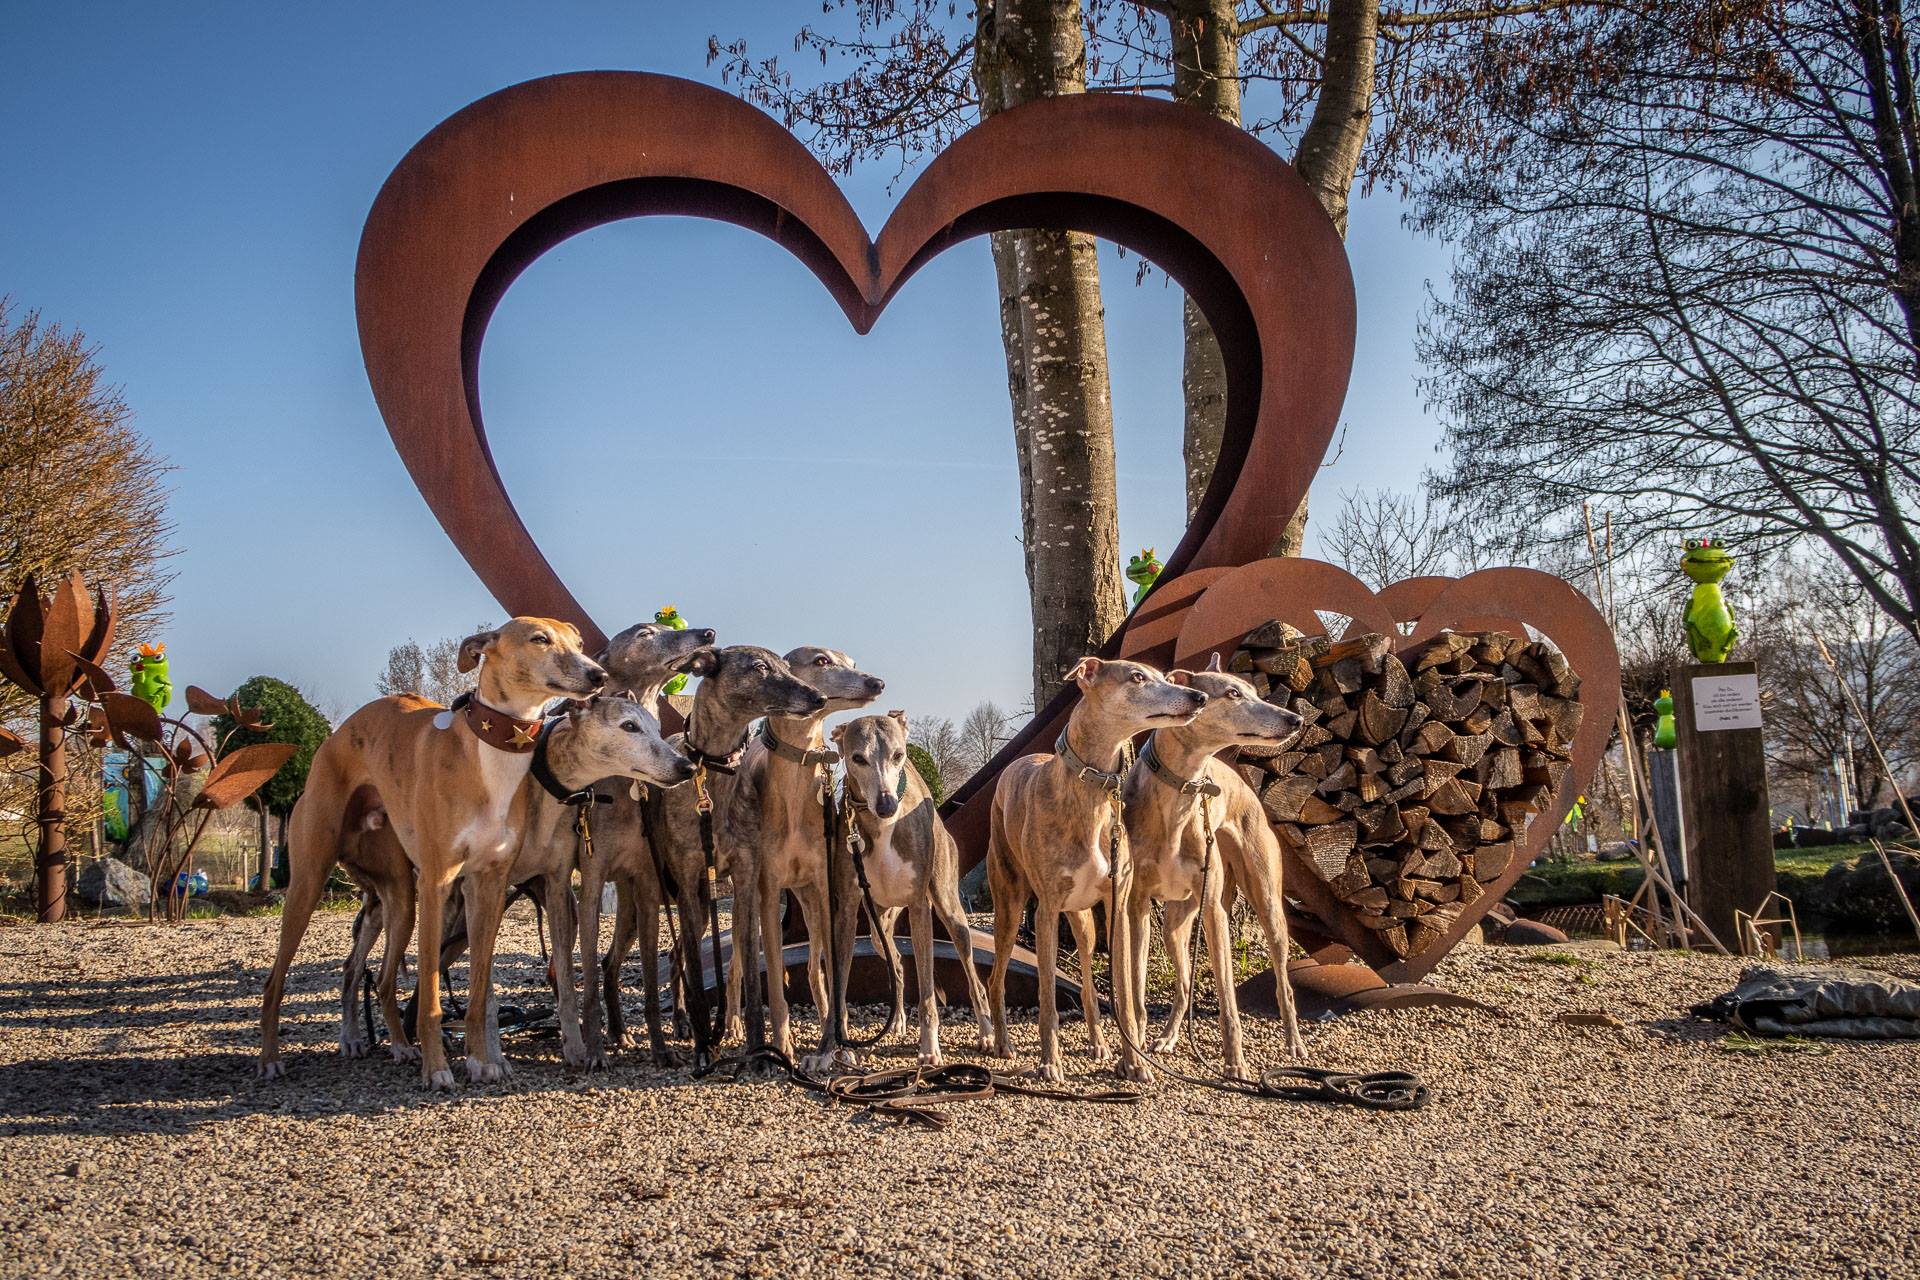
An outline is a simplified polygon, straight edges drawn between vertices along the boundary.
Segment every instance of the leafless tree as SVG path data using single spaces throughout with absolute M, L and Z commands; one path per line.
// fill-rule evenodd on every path
M 389 650 L 386 669 L 375 680 L 380 695 L 415 693 L 435 702 L 448 705 L 459 695 L 477 687 L 477 673 L 461 673 L 458 669 L 459 649 L 462 637 L 447 637 L 433 642 L 424 648 L 412 639 Z
M 963 755 L 969 775 L 990 760 L 1009 739 L 1008 730 L 1013 718 L 992 700 L 984 700 L 973 707 L 964 718 L 959 730 Z
M 1407 578 L 1434 574 L 1459 575 L 1485 566 L 1489 557 L 1473 536 L 1472 522 L 1424 493 L 1410 494 L 1388 490 L 1355 490 L 1344 492 L 1342 508 L 1321 537 L 1327 556 L 1377 589 Z
M 1920 621 L 1920 548 L 1909 518 L 1920 489 L 1915 370 L 1920 367 L 1920 127 L 1912 86 L 1914 63 L 1899 9 L 1880 0 L 1781 0 L 1767 5 L 1627 9 L 1582 16 L 1582 38 L 1541 56 L 1527 74 L 1507 76 L 1489 61 L 1482 106 L 1499 141 L 1424 189 L 1419 222 L 1459 240 L 1451 300 L 1434 302 L 1421 332 L 1421 356 L 1438 371 L 1427 387 L 1444 420 L 1453 464 L 1438 480 L 1441 497 L 1499 519 L 1518 546 L 1582 538 L 1577 512 L 1589 498 L 1620 512 L 1628 548 L 1712 527 L 1750 554 L 1819 543 L 1899 627 Z
M 912 741 L 926 751 L 938 772 L 949 794 L 968 778 L 977 766 L 970 759 L 958 727 L 947 717 L 930 716 L 917 718 L 912 723 Z
M 780 116 L 838 173 L 867 160 L 907 166 L 986 116 L 1036 97 L 1091 91 L 1164 94 L 1273 140 L 1291 159 L 1343 235 L 1355 180 L 1405 174 L 1434 152 L 1473 144 L 1472 115 L 1457 107 L 1481 88 L 1474 62 L 1491 45 L 1513 52 L 1551 37 L 1558 27 L 1547 17 L 1604 0 L 1496 0 L 1487 4 L 1330 0 L 1324 7 L 1241 0 L 823 0 L 823 12 L 840 20 L 799 31 L 801 79 L 778 57 L 753 57 L 744 40 L 710 40 L 709 57 L 746 97 Z M 1070 663 L 1109 634 L 1122 615 L 1104 331 L 1093 245 L 1082 235 L 1018 232 L 993 237 L 1014 418 L 1034 629 L 1034 699 L 1044 706 Z M 1185 315 L 1183 450 L 1190 512 L 1211 482 L 1224 426 L 1226 383 L 1218 346 L 1196 307 Z M 1297 555 L 1307 515 L 1304 501 L 1274 550 Z

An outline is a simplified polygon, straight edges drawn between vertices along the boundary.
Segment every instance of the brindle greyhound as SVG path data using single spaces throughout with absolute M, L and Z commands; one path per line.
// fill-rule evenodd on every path
M 803 717 L 770 717 L 743 757 L 727 814 L 729 856 L 736 890 L 745 878 L 754 878 L 774 1049 L 790 1058 L 792 1052 L 779 907 L 782 892 L 791 888 L 803 916 L 809 943 L 807 971 L 817 1011 L 829 1008 L 826 962 L 829 929 L 823 796 L 831 788 L 834 753 L 825 749 L 824 722 L 829 715 L 870 705 L 885 690 L 884 680 L 857 670 L 845 653 L 806 645 L 783 657 L 796 678 L 827 700 L 819 712 Z M 741 1013 L 747 950 L 735 941 L 729 973 L 727 1036 L 744 1035 Z
M 1279 746 L 1300 731 L 1301 716 L 1262 700 L 1249 682 L 1220 671 L 1218 654 L 1206 672 L 1171 671 L 1168 680 L 1204 691 L 1208 701 L 1190 725 L 1155 731 L 1126 776 L 1125 815 L 1134 876 L 1125 914 L 1134 956 L 1146 956 L 1152 900 L 1165 901 L 1165 937 L 1176 976 L 1174 1006 L 1163 1035 L 1150 1046 L 1157 1053 L 1173 1048 L 1191 1005 L 1190 939 L 1196 914 L 1202 919 L 1218 995 L 1224 1062 L 1229 1076 L 1247 1079 L 1240 1018 L 1233 983 L 1222 857 L 1216 855 L 1219 830 L 1228 822 L 1229 793 L 1248 789 L 1236 770 L 1216 756 L 1228 747 L 1247 745 Z M 1300 1040 L 1286 969 L 1286 925 L 1276 903 L 1275 969 L 1290 1051 L 1297 1052 Z M 1146 1028 L 1145 965 L 1136 965 L 1133 999 L 1135 1025 Z
M 1010 763 L 999 777 L 991 811 L 988 874 L 995 915 L 995 958 L 989 992 L 994 1022 L 994 1054 L 1009 1057 L 1005 1016 L 1006 971 L 1020 918 L 1030 897 L 1037 900 L 1035 927 L 1039 985 L 1041 1057 L 1037 1075 L 1056 1083 L 1064 1080 L 1058 1041 L 1056 975 L 1060 915 L 1066 914 L 1080 959 L 1082 1005 L 1088 1024 L 1091 1053 L 1097 1064 L 1112 1061 L 1100 1027 L 1099 998 L 1093 983 L 1094 905 L 1105 904 L 1110 926 L 1127 895 L 1130 879 L 1121 806 L 1123 748 L 1137 732 L 1188 724 L 1208 701 L 1205 692 L 1168 682 L 1157 670 L 1144 664 L 1087 657 L 1067 674 L 1082 694 L 1052 754 L 1028 755 Z M 1115 1016 L 1122 1038 L 1121 1076 L 1134 1080 L 1148 1079 L 1129 998 L 1134 960 L 1127 930 L 1109 927 Z
M 920 1006 L 919 1064 L 928 1068 L 942 1065 L 931 918 L 936 914 L 960 956 L 982 1051 L 994 1046 L 987 996 L 974 964 L 972 935 L 958 889 L 958 851 L 922 778 L 907 756 L 908 722 L 904 712 L 895 710 L 883 716 L 863 716 L 836 728 L 831 736 L 845 768 L 844 805 L 851 820 L 843 830 L 844 847 L 859 842 L 862 865 L 875 905 L 881 909 L 880 932 L 890 937 L 902 908 L 908 910 Z M 845 1017 L 845 996 L 861 899 L 850 857 L 837 855 L 835 868 L 838 917 L 835 924 L 838 1006 L 823 1021 L 820 1061 L 808 1063 L 815 1070 L 838 1054 Z M 905 1029 L 899 957 L 893 953 L 895 1006 L 885 1034 Z
M 351 823 L 378 808 L 416 871 L 419 937 L 440 939 L 445 895 L 457 876 L 469 877 L 466 907 L 472 954 L 470 983 L 477 992 L 488 990 L 493 948 L 510 868 L 527 821 L 527 780 L 542 708 L 552 697 L 585 698 L 606 683 L 606 672 L 582 653 L 578 631 L 562 621 L 527 617 L 465 639 L 457 663 L 464 672 L 481 666 L 478 694 L 458 714 L 411 694 L 381 698 L 352 714 L 316 751 L 290 830 L 290 880 L 277 955 L 263 995 L 260 1072 L 270 1078 L 285 1073 L 278 1049 L 278 1014 L 288 969 Z M 420 1048 L 423 1079 L 434 1089 L 452 1088 L 454 1081 L 441 1040 L 438 966 L 420 965 Z M 471 1000 L 467 1017 L 468 1076 L 475 1081 L 498 1080 L 504 1073 L 504 1061 L 484 1055 L 486 1000 Z M 391 1033 L 398 1025 L 398 1008 L 383 1000 Z
M 577 717 L 571 717 L 548 739 L 549 766 L 543 767 L 537 753 L 532 775 L 529 828 L 511 872 L 511 883 L 539 897 L 548 927 L 562 1034 L 562 1057 L 570 1066 L 593 1068 L 604 1063 L 604 1054 L 587 1048 L 580 1024 L 577 988 L 571 979 L 576 920 L 590 920 L 585 953 L 598 958 L 598 885 L 594 886 L 590 917 L 583 906 L 578 915 L 571 882 L 580 841 L 573 827 L 585 788 L 614 776 L 672 784 L 691 773 L 683 761 L 643 775 L 620 767 L 582 778 L 579 765 L 565 762 L 591 757 L 597 745 L 603 757 L 620 749 L 609 743 L 574 742 Z M 697 649 L 711 645 L 715 634 L 709 629 L 676 629 L 645 621 L 617 634 L 597 659 L 608 673 L 610 690 L 626 693 L 645 713 L 643 734 L 659 740 L 658 722 L 654 717 L 659 691 Z M 356 923 L 354 956 L 350 958 L 343 992 L 342 1053 L 355 1057 L 367 1049 L 352 1007 L 358 975 L 386 914 L 377 894 Z M 344 861 L 352 868 L 373 856 L 385 856 L 405 871 L 405 857 L 384 827 L 350 839 Z M 458 920 L 450 922 L 439 953 L 443 976 L 466 947 L 466 932 Z M 498 1050 L 497 1011 L 488 1009 L 489 1049 Z M 597 1026 L 598 1004 L 589 996 L 588 1013 Z M 607 782 L 593 794 L 611 798 L 613 783 Z M 582 740 L 594 737 L 595 724 L 588 720 Z M 383 834 L 389 848 L 379 848 Z
M 674 740 L 705 775 L 694 787 L 648 788 L 642 801 L 624 795 L 616 799 L 616 813 L 627 804 L 644 813 L 644 832 L 640 820 L 615 822 L 610 840 L 595 842 L 594 867 L 583 876 L 583 892 L 591 899 L 609 878 L 620 885 L 613 941 L 599 968 L 608 1036 L 617 1043 L 624 1039 L 624 1020 L 620 1006 L 620 968 L 638 935 L 646 960 L 644 975 L 647 1027 L 655 1062 L 671 1063 L 660 1018 L 656 969 L 660 905 L 667 892 L 656 872 L 655 859 L 672 883 L 681 918 L 681 947 L 690 1004 L 703 1004 L 704 970 L 700 942 L 711 898 L 697 806 L 703 787 L 716 815 L 725 815 L 750 724 L 764 715 L 806 717 L 822 710 L 826 699 L 797 679 L 781 657 L 757 645 L 699 649 L 687 660 L 686 671 L 700 678 L 686 732 Z M 734 884 L 734 946 L 742 946 L 742 925 L 753 923 L 751 879 L 743 876 Z M 726 840 L 715 822 L 716 853 L 724 857 Z M 756 1003 L 746 1004 L 750 1024 L 760 1022 Z M 588 1042 L 591 1047 L 599 1029 L 589 1014 Z

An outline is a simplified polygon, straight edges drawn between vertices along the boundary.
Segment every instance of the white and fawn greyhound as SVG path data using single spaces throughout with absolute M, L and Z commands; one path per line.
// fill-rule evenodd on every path
M 607 1038 L 619 1045 L 626 1034 L 620 1002 L 620 968 L 637 938 L 642 945 L 647 1027 L 655 1063 L 666 1066 L 672 1061 L 661 1022 L 656 971 L 660 906 L 668 896 L 680 906 L 680 956 L 689 985 L 704 985 L 700 942 L 712 893 L 698 814 L 699 790 L 685 786 L 664 790 L 649 787 L 639 800 L 617 791 L 614 811 L 620 817 L 604 840 L 597 831 L 592 864 L 583 870 L 583 914 L 597 904 L 600 885 L 610 880 L 619 887 L 612 945 L 598 965 L 598 991 L 604 1008 Z M 764 716 L 806 717 L 820 712 L 826 699 L 794 677 L 783 658 L 767 649 L 745 645 L 698 649 L 685 661 L 684 671 L 699 678 L 686 731 L 674 741 L 704 774 L 700 784 L 713 806 L 717 858 L 724 858 L 726 842 L 720 829 L 751 723 Z M 734 883 L 736 947 L 750 894 Z M 590 1049 L 600 1040 L 599 1011 L 588 1010 L 586 1034 Z M 693 992 L 685 991 L 686 1004 L 705 1003 Z
M 840 1048 L 845 999 L 861 899 L 851 860 L 854 845 L 880 917 L 878 929 L 890 937 L 901 910 L 907 910 L 916 970 L 920 1018 L 919 1065 L 942 1066 L 932 924 L 936 912 L 959 956 L 982 1051 L 993 1046 L 992 1025 L 985 991 L 975 966 L 972 936 L 959 892 L 958 848 L 939 817 L 934 799 L 907 754 L 908 721 L 904 711 L 860 717 L 834 729 L 832 738 L 844 768 L 844 837 L 848 856 L 836 858 L 835 991 L 841 995 L 839 1006 L 823 1017 L 820 1059 L 830 1062 Z M 896 951 L 892 955 L 895 1004 L 885 1035 L 905 1029 L 900 962 Z
M 785 992 L 784 945 L 779 910 L 782 892 L 790 889 L 799 905 L 809 942 L 807 972 L 817 1011 L 828 1009 L 827 965 L 829 930 L 825 797 L 830 793 L 835 753 L 827 749 L 823 723 L 833 714 L 868 706 L 885 691 L 883 679 L 858 670 L 846 653 L 807 645 L 783 655 L 794 677 L 826 699 L 822 709 L 803 717 L 770 716 L 741 760 L 726 817 L 728 855 L 736 892 L 745 878 L 752 877 L 757 900 L 772 1044 L 782 1056 L 792 1057 L 789 1011 Z M 727 1038 L 743 1037 L 742 1001 L 747 948 L 733 947 L 729 972 Z
M 564 1061 L 573 1066 L 593 1066 L 582 1042 L 576 989 L 568 980 L 576 935 L 571 881 L 576 853 L 576 806 L 590 801 L 592 784 L 611 776 L 670 785 L 691 775 L 691 765 L 663 739 L 651 710 L 627 698 L 603 694 L 567 704 L 563 713 L 546 721 L 537 738 L 530 779 L 529 818 L 508 882 L 534 888 L 544 906 L 556 976 Z M 358 921 L 342 991 L 340 1042 L 342 1056 L 362 1057 L 371 1046 L 354 1015 L 355 992 L 383 923 L 390 919 L 401 922 L 390 941 L 378 983 L 383 1012 L 394 999 L 393 984 L 412 924 L 413 868 L 382 812 L 374 811 L 352 824 L 342 850 L 342 862 L 367 893 L 367 905 Z M 499 1059 L 497 1013 L 489 992 L 469 991 L 469 998 L 488 1002 L 488 1055 Z M 465 946 L 465 934 L 450 927 L 439 954 L 439 968 L 444 972 Z M 414 1052 L 401 1024 L 389 1018 L 390 1043 L 396 1058 L 410 1059 Z
M 1052 753 L 1028 755 L 1011 762 L 1000 775 L 991 808 L 988 874 L 995 915 L 995 959 L 989 988 L 996 1056 L 1010 1057 L 1006 1028 L 1005 981 L 1016 930 L 1029 898 L 1036 900 L 1035 929 L 1039 987 L 1041 1059 L 1036 1074 L 1055 1083 L 1065 1080 L 1059 1050 L 1056 977 L 1060 917 L 1066 914 L 1080 959 L 1082 1003 L 1095 1063 L 1112 1061 L 1100 1027 L 1099 998 L 1093 983 L 1094 905 L 1105 904 L 1110 927 L 1126 899 L 1130 878 L 1122 805 L 1124 747 L 1139 732 L 1188 724 L 1208 701 L 1205 692 L 1169 682 L 1158 670 L 1137 662 L 1086 657 L 1067 674 L 1081 695 Z M 1120 1074 L 1131 1081 L 1149 1079 L 1130 998 L 1134 957 L 1127 930 L 1109 927 L 1115 1012 L 1122 1038 Z
M 465 898 L 471 951 L 470 984 L 475 993 L 488 991 L 493 948 L 509 873 L 528 819 L 527 781 L 542 710 L 550 698 L 586 698 L 606 683 L 606 673 L 583 653 L 577 629 L 557 620 L 521 616 L 463 640 L 457 664 L 465 672 L 481 667 L 477 693 L 458 713 L 411 694 L 374 700 L 348 717 L 316 751 L 290 830 L 290 876 L 278 950 L 263 996 L 260 1072 L 270 1078 L 284 1074 L 278 1043 L 278 1014 L 289 967 L 352 823 L 378 811 L 407 855 L 417 883 L 417 934 L 423 939 L 440 939 L 445 896 L 457 877 L 469 877 Z M 419 966 L 419 1045 L 423 1078 L 433 1089 L 452 1088 L 454 1081 L 440 1036 L 439 968 L 431 962 Z M 486 1055 L 486 999 L 471 999 L 467 1015 L 467 1074 L 475 1082 L 500 1079 L 504 1062 Z M 390 1033 L 398 1026 L 398 1009 L 383 997 Z M 405 943 L 396 924 L 389 945 Z
M 1208 701 L 1187 726 L 1154 731 L 1125 779 L 1125 814 L 1133 877 L 1125 913 L 1134 956 L 1146 955 L 1152 901 L 1165 902 L 1165 941 L 1177 977 L 1173 1008 L 1163 1034 L 1150 1046 L 1156 1053 L 1174 1048 L 1190 1008 L 1193 978 L 1189 946 L 1196 915 L 1202 920 L 1218 994 L 1224 1065 L 1230 1077 L 1247 1079 L 1229 936 L 1222 829 L 1230 825 L 1236 806 L 1249 803 L 1270 837 L 1258 801 L 1236 770 L 1216 756 L 1227 748 L 1244 745 L 1280 746 L 1298 734 L 1302 721 L 1299 715 L 1260 699 L 1250 682 L 1220 671 L 1217 653 L 1206 672 L 1172 671 L 1168 680 L 1205 692 Z M 1300 1053 L 1301 1043 L 1287 970 L 1288 943 L 1276 861 L 1272 874 L 1243 880 L 1267 934 L 1290 1053 Z M 1145 964 L 1136 966 L 1132 993 L 1135 1025 L 1146 1028 Z

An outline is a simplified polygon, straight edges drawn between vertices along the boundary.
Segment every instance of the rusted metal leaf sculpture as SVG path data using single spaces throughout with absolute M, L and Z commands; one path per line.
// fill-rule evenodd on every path
M 0 759 L 25 749 L 25 741 L 4 727 L 0 727 Z
M 245 800 L 273 777 L 299 749 L 296 743 L 257 743 L 238 748 L 217 760 L 194 805 L 199 808 L 220 809 L 231 807 Z
M 231 712 L 230 703 L 225 702 L 196 685 L 188 685 L 185 691 L 185 697 L 188 708 L 194 714 L 211 717 Z
M 100 704 L 113 738 L 122 748 L 136 754 L 142 754 L 144 743 L 162 743 L 164 733 L 161 715 L 149 703 L 131 694 L 113 691 L 101 695 Z
M 65 796 L 69 773 L 66 751 L 68 733 L 86 721 L 70 699 L 103 693 L 113 685 L 100 666 L 112 642 L 115 612 L 103 593 L 89 594 L 83 575 L 75 572 L 63 579 L 51 598 L 42 598 L 36 576 L 29 575 L 13 598 L 0 639 L 0 676 L 40 701 L 40 720 L 35 859 L 36 905 L 39 920 L 56 921 L 67 915 L 67 859 L 65 843 Z M 26 744 L 9 733 L 0 744 L 0 755 L 10 754 Z

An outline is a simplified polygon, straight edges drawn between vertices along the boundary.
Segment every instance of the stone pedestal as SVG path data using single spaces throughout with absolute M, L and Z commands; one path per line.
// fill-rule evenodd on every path
M 1679 668 L 1673 686 L 1690 883 L 1687 892 L 1689 902 L 1729 949 L 1738 950 L 1735 911 L 1755 912 L 1776 884 L 1758 693 L 1757 669 L 1754 663 L 1731 662 Z

